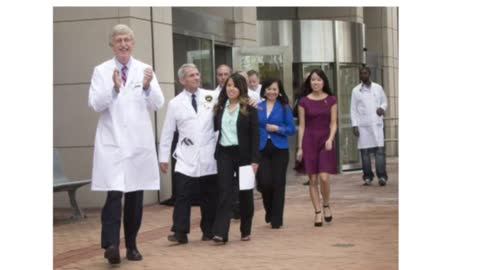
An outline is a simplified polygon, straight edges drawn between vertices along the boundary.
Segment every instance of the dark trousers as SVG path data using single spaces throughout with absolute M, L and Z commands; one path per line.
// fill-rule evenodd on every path
M 201 222 L 200 226 L 203 234 L 209 237 L 213 236 L 212 232 L 212 228 L 215 216 L 217 195 L 216 189 L 216 175 L 212 175 L 200 177 L 191 177 L 177 172 L 175 176 L 176 199 L 173 214 L 173 224 L 171 231 L 177 234 L 185 235 L 190 232 L 190 223 L 192 199 L 194 195 L 198 195 L 200 202 L 201 218 Z M 199 194 L 195 194 L 196 190 Z
M 388 179 L 386 168 L 385 147 L 374 147 L 374 148 L 360 149 L 362 162 L 363 177 L 364 181 L 366 179 L 373 180 L 374 175 L 372 171 L 371 164 L 370 154 L 373 153 L 375 157 L 376 172 L 377 178 L 383 178 L 388 181 Z
M 238 176 L 239 164 L 239 150 L 238 146 L 234 146 L 230 147 L 220 147 L 218 153 L 217 164 L 218 172 L 217 185 L 219 194 L 216 215 L 213 230 L 214 235 L 222 237 L 224 240 L 228 240 L 229 229 L 230 225 L 230 220 L 232 216 L 232 204 L 234 197 L 234 187 L 238 190 L 238 178 L 233 176 L 235 172 Z M 243 190 L 238 192 L 240 213 L 240 229 L 242 238 L 251 234 L 252 221 L 254 212 L 253 190 Z
M 120 231 L 122 211 L 122 196 L 125 194 L 123 213 L 123 218 L 125 242 L 127 249 L 136 249 L 136 238 L 141 225 L 143 210 L 143 190 L 124 193 L 119 191 L 108 191 L 105 204 L 102 210 L 101 219 L 102 223 L 101 238 L 101 247 L 105 249 L 111 245 L 118 247 L 120 243 Z
M 240 212 L 239 193 L 239 186 L 238 175 L 235 175 L 235 179 L 236 178 L 233 183 L 233 188 L 232 211 L 233 212 L 232 215 L 234 219 L 239 219 L 240 217 Z
M 263 204 L 266 212 L 266 219 L 271 221 L 271 225 L 276 227 L 283 225 L 283 217 L 285 197 L 286 173 L 289 160 L 289 153 L 288 149 L 277 149 L 269 139 L 264 149 L 261 153 L 259 168 L 257 175 L 258 190 L 262 193 Z

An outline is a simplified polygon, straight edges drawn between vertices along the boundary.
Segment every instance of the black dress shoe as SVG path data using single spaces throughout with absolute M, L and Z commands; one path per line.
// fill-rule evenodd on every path
M 250 241 L 251 240 L 250 235 L 245 235 L 247 236 L 242 236 L 240 240 L 243 241 Z
M 120 256 L 119 249 L 113 245 L 112 245 L 105 249 L 104 256 L 104 258 L 108 259 L 109 263 L 113 265 L 114 264 L 120 264 L 121 261 Z
M 169 235 L 167 239 L 171 242 L 175 242 L 179 244 L 184 244 L 188 243 L 188 239 L 186 235 L 180 236 L 182 235 L 176 234 L 171 234 L 173 235 Z
M 202 234 L 202 239 L 200 240 L 205 241 L 209 241 L 213 239 L 213 236 L 203 235 Z
M 136 248 L 134 249 L 127 249 L 127 251 L 126 256 L 128 260 L 133 261 L 140 261 L 144 258 L 142 256 Z
M 267 224 L 271 222 L 271 218 L 270 213 L 266 213 L 265 216 L 265 221 Z
M 226 244 L 227 241 L 229 241 L 219 236 L 215 236 L 211 239 L 216 243 L 221 244 Z

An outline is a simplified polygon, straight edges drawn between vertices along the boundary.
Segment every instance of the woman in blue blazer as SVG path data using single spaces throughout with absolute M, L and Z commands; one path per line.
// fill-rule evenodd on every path
M 260 155 L 259 170 L 257 174 L 257 188 L 262 194 L 263 203 L 265 210 L 265 221 L 271 224 L 272 229 L 279 229 L 283 224 L 283 215 L 285 196 L 286 172 L 289 160 L 288 137 L 295 134 L 296 130 L 292 113 L 282 82 L 278 79 L 271 79 L 262 82 L 261 97 L 265 99 L 258 106 L 258 115 L 260 131 L 260 141 L 259 145 Z

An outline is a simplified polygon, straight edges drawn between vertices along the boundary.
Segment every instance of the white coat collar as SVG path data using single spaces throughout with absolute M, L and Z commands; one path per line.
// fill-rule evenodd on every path
M 193 108 L 191 101 L 192 97 L 192 93 L 191 93 L 185 89 L 183 89 L 182 93 L 183 97 L 182 99 L 182 103 L 187 110 L 188 111 L 193 114 L 196 114 L 198 113 L 198 108 L 201 106 L 198 106 L 200 102 L 199 102 L 201 99 L 201 92 L 199 87 L 195 93 L 197 102 L 197 113 L 195 111 Z
M 115 56 L 114 59 L 113 57 L 116 67 L 120 70 L 122 69 L 124 65 L 118 61 L 118 58 L 117 60 Z M 128 67 L 126 68 L 130 71 L 132 65 L 133 59 L 133 58 L 131 55 L 130 58 L 126 66 Z
M 128 69 L 127 81 L 126 81 L 125 85 L 129 85 L 130 81 L 135 77 L 136 71 L 138 67 L 136 59 L 132 56 L 130 56 L 130 59 L 127 65 Z M 118 70 L 120 71 L 123 66 L 120 62 L 119 63 L 115 57 L 113 57 L 112 61 L 111 61 L 113 66 L 120 69 Z

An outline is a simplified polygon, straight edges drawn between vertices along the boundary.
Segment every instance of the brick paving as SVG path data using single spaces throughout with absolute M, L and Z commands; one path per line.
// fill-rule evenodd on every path
M 118 266 L 110 266 L 103 257 L 103 250 L 99 247 L 100 235 L 100 209 L 86 209 L 87 219 L 73 222 L 68 219 L 70 213 L 68 209 L 54 209 L 54 268 L 63 270 L 84 269 L 90 270 L 115 268 L 130 269 L 224 269 L 228 270 L 245 269 L 356 269 L 380 270 L 398 269 L 398 164 L 396 160 L 389 160 L 387 167 L 390 179 L 386 187 L 380 187 L 376 179 L 370 187 L 361 186 L 361 172 L 331 177 L 331 205 L 334 218 L 332 222 L 321 227 L 313 227 L 314 212 L 308 193 L 308 187 L 300 184 L 307 180 L 306 176 L 296 176 L 290 173 L 287 186 L 284 225 L 280 230 L 272 230 L 264 221 L 264 212 L 259 195 L 255 194 L 255 214 L 253 224 L 251 242 L 240 242 L 239 221 L 231 221 L 230 240 L 225 246 L 217 246 L 209 242 L 200 241 L 201 233 L 199 226 L 200 212 L 198 207 L 192 208 L 192 222 L 188 245 L 173 245 L 165 239 L 170 232 L 172 207 L 160 205 L 153 205 L 144 207 L 144 217 L 138 240 L 139 249 L 144 257 L 143 261 L 133 262 L 126 260 L 123 242 L 121 247 L 122 263 Z

